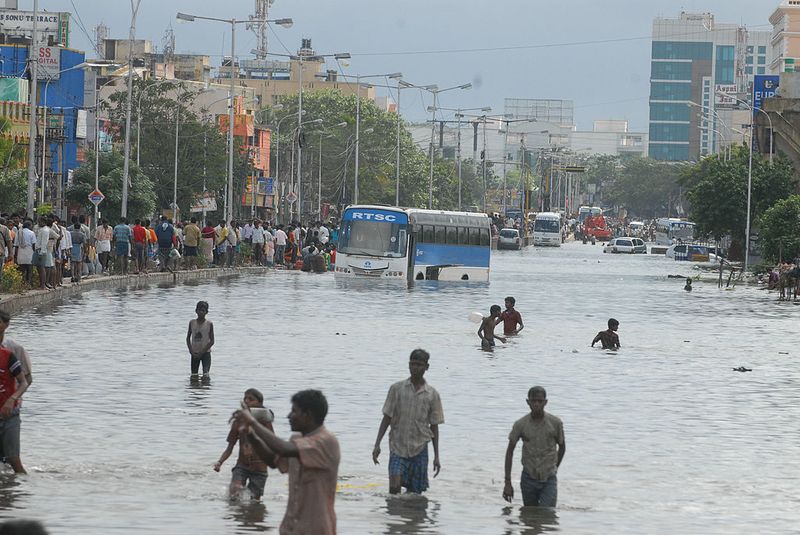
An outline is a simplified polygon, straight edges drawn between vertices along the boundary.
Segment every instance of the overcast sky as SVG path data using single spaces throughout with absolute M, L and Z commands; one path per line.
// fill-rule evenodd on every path
M 768 18 L 780 0 L 494 0 L 403 0 L 391 2 L 380 0 L 275 0 L 269 18 L 292 17 L 295 25 L 290 29 L 276 28 L 270 39 L 271 52 L 296 51 L 302 37 L 310 37 L 316 53 L 350 52 L 353 56 L 344 72 L 367 74 L 402 72 L 406 80 L 419 85 L 436 84 L 441 88 L 472 82 L 472 90 L 441 93 L 439 106 L 456 108 L 491 106 L 496 113 L 502 113 L 504 97 L 574 99 L 578 129 L 591 129 L 593 119 L 629 119 L 632 131 L 647 131 L 648 112 L 650 37 L 652 20 L 656 16 L 678 17 L 681 11 L 713 11 L 718 22 L 740 23 L 754 30 L 770 29 Z M 137 37 L 152 40 L 160 49 L 164 31 L 171 25 L 175 33 L 177 51 L 212 55 L 212 63 L 218 66 L 221 54 L 230 54 L 229 26 L 214 22 L 175 23 L 176 11 L 216 17 L 246 19 L 254 8 L 254 0 L 142 0 L 137 26 Z M 127 38 L 130 18 L 130 0 L 40 0 L 41 9 L 73 12 L 71 47 L 90 50 L 94 27 L 101 21 L 110 27 L 110 38 Z M 410 120 L 424 120 L 426 104 L 419 93 L 403 92 L 402 113 Z M 237 55 L 244 58 L 256 44 L 255 35 L 243 29 L 237 32 Z M 32 9 L 32 0 L 20 0 L 20 9 Z M 505 50 L 462 51 L 466 49 L 514 48 Z M 444 50 L 461 52 L 425 53 Z M 620 41 L 607 43 L 596 42 L 615 39 Z M 81 29 L 78 18 L 89 35 Z

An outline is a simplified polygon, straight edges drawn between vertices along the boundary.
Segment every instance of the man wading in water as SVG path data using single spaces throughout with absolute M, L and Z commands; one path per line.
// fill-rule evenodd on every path
M 209 374 L 211 363 L 211 355 L 210 351 L 215 341 L 214 334 L 213 323 L 205 318 L 208 313 L 209 306 L 206 301 L 199 301 L 196 306 L 196 310 L 197 318 L 190 321 L 186 339 L 187 346 L 191 355 L 191 374 L 190 378 L 196 380 L 198 376 L 199 367 L 201 362 L 203 366 L 203 374 L 202 379 L 207 382 L 210 378 Z
M 505 459 L 505 483 L 502 498 L 511 503 L 514 493 L 511 477 L 514 449 L 521 438 L 523 442 L 521 462 L 523 466 L 520 483 L 524 506 L 556 507 L 557 498 L 557 471 L 563 459 L 566 449 L 562 422 L 559 418 L 544 411 L 547 401 L 546 390 L 540 386 L 534 386 L 529 390 L 527 402 L 531 412 L 515 422 L 510 433 Z
M 380 444 L 387 429 L 391 426 L 389 439 L 390 449 L 389 472 L 389 489 L 391 494 L 398 494 L 404 486 L 408 492 L 420 494 L 429 487 L 427 470 L 428 456 L 428 442 L 432 442 L 434 451 L 434 477 L 438 476 L 441 467 L 439 457 L 439 437 L 438 426 L 444 422 L 443 411 L 440 397 L 437 391 L 424 380 L 424 374 L 429 368 L 429 352 L 417 348 L 411 354 L 409 360 L 410 378 L 393 384 L 390 388 L 383 409 L 383 418 L 380 424 L 373 452 L 373 462 L 379 464 L 378 458 L 381 452 Z
M 478 334 L 481 340 L 481 348 L 490 352 L 495 345 L 495 339 L 499 339 L 501 342 L 506 343 L 506 338 L 494 334 L 495 326 L 500 322 L 501 310 L 500 305 L 492 305 L 490 309 L 490 316 L 484 317 L 478 330 Z

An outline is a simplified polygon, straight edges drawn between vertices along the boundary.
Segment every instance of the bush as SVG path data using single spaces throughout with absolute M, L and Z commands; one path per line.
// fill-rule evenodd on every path
M 13 263 L 7 263 L 2 274 L 2 280 L 0 280 L 0 292 L 5 293 L 22 293 L 24 286 L 23 276 L 17 265 Z

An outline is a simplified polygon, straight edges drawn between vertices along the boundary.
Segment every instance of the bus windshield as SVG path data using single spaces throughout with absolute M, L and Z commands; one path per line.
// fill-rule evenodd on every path
M 338 246 L 338 251 L 345 254 L 398 258 L 406 256 L 407 244 L 407 225 L 385 222 L 350 220 L 342 223 Z
M 534 232 L 539 232 L 560 233 L 560 225 L 558 220 L 542 219 L 536 219 L 534 225 Z

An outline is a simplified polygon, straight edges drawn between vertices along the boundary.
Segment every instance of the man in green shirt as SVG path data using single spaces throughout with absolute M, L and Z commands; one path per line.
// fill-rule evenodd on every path
M 505 480 L 503 498 L 510 503 L 514 493 L 511 481 L 511 471 L 514 451 L 518 441 L 522 439 L 523 443 L 521 460 L 523 467 L 520 483 L 524 506 L 556 507 L 557 498 L 557 471 L 563 459 L 566 449 L 562 422 L 559 418 L 544 411 L 547 401 L 546 390 L 540 386 L 535 386 L 529 389 L 527 403 L 532 411 L 515 422 L 509 435 L 509 441 L 505 458 Z

